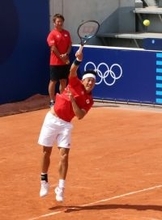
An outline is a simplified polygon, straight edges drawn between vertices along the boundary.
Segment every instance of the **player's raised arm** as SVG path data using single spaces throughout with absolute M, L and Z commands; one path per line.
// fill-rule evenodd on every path
M 80 47 L 77 52 L 75 54 L 76 59 L 74 61 L 71 66 L 69 75 L 69 79 L 70 77 L 74 77 L 77 76 L 77 71 L 81 62 L 82 62 L 83 57 L 82 48 L 80 51 Z

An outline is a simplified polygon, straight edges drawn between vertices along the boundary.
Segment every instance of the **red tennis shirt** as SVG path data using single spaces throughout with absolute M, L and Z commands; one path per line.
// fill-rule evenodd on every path
M 47 38 L 47 42 L 50 47 L 53 46 L 55 46 L 58 50 L 60 54 L 65 54 L 67 51 L 72 42 L 71 43 L 71 38 L 70 33 L 66 30 L 63 29 L 62 31 L 58 31 L 57 29 L 53 29 L 49 34 Z M 51 52 L 50 57 L 50 65 L 65 65 L 65 63 L 59 58 L 54 54 L 56 53 Z
M 93 100 L 92 95 L 91 93 L 88 94 L 85 89 L 81 81 L 81 80 L 78 79 L 78 77 L 71 77 L 70 79 L 69 77 L 69 82 L 67 86 L 62 94 L 57 93 L 55 102 L 54 107 L 55 112 L 58 116 L 60 118 L 68 122 L 70 122 L 73 118 L 75 115 L 73 111 L 72 104 L 68 96 L 68 89 L 72 93 L 75 99 L 76 103 L 79 107 L 79 108 L 84 109 L 87 113 L 93 104 Z

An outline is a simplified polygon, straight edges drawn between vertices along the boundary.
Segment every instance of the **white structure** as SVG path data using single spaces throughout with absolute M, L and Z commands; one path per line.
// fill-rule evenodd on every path
M 69 30 L 72 36 L 73 43 L 78 43 L 79 41 L 76 31 L 77 31 L 77 28 L 80 23 L 89 19 L 93 19 L 97 20 L 100 24 L 105 20 L 114 12 L 119 8 L 125 7 L 134 7 L 135 3 L 135 0 L 84 0 L 50 0 L 50 24 L 51 30 L 53 26 L 52 22 L 52 18 L 55 13 L 61 13 L 65 18 L 65 22 L 64 27 Z M 118 19 L 118 22 L 120 22 L 120 19 Z M 114 26 L 115 26 L 119 24 L 114 24 Z M 121 16 L 123 16 L 122 13 Z

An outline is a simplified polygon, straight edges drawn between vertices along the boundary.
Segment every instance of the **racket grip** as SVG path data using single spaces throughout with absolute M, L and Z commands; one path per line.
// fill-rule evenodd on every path
M 80 54 L 81 53 L 82 53 L 83 48 L 83 44 L 82 46 L 81 44 L 77 52 Z

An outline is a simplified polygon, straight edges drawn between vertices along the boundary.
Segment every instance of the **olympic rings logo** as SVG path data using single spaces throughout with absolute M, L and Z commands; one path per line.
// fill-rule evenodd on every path
M 103 62 L 97 66 L 92 62 L 90 61 L 86 63 L 84 67 L 84 71 L 86 71 L 88 69 L 93 69 L 97 72 L 96 85 L 98 85 L 102 83 L 102 80 L 107 86 L 111 86 L 115 84 L 116 80 L 117 80 L 122 77 L 123 72 L 122 67 L 118 64 L 116 63 L 112 64 L 109 68 L 108 64 L 107 64 Z

